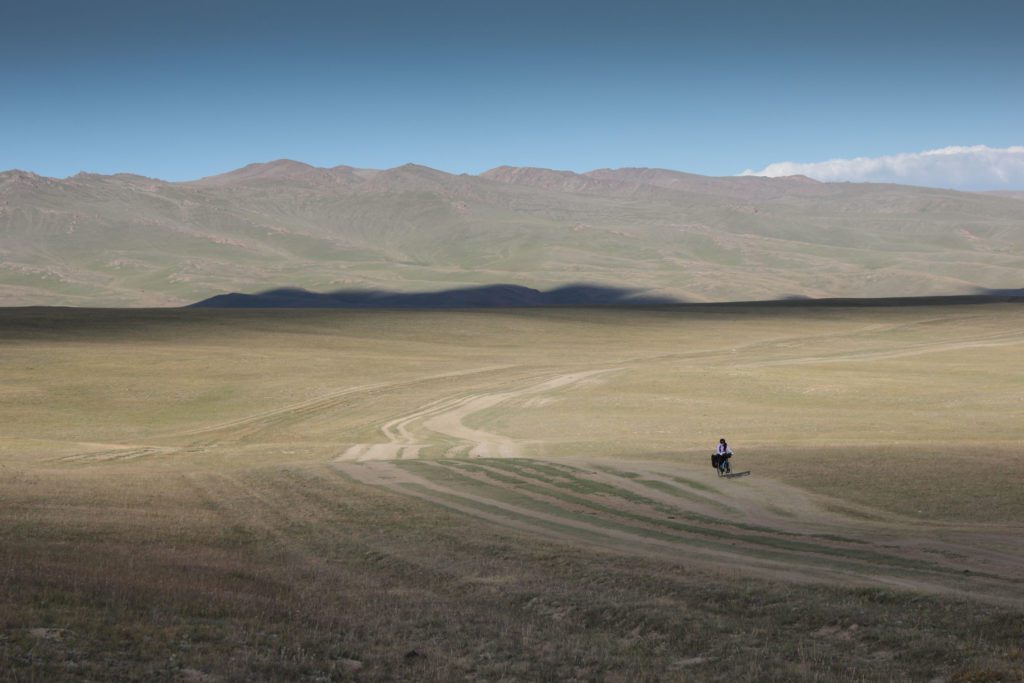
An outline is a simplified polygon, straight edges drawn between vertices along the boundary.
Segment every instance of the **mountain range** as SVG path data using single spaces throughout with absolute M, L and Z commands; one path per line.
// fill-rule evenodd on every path
M 505 283 L 546 290 L 577 283 L 644 294 L 654 300 L 712 301 L 820 297 L 914 296 L 1017 289 L 1024 283 L 1024 204 L 1019 193 L 974 193 L 888 184 L 820 183 L 805 177 L 714 177 L 650 168 L 601 169 L 586 173 L 502 166 L 478 175 L 456 175 L 413 164 L 385 170 L 317 166 L 281 159 L 190 182 L 170 182 L 129 174 L 80 174 L 60 180 L 17 170 L 0 173 L 0 305 L 182 306 L 225 293 L 297 288 L 319 292 L 420 292 L 467 289 Z

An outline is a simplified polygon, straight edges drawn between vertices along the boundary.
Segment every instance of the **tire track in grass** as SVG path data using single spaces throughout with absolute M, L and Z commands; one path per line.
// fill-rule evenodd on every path
M 1014 592 L 1021 594 L 1020 586 L 1024 579 L 1024 548 L 1016 539 L 1014 544 L 1000 546 L 1000 539 L 1010 538 L 1007 533 L 974 525 L 925 521 L 901 517 L 868 507 L 844 503 L 770 480 L 745 480 L 741 486 L 727 485 L 716 487 L 700 483 L 700 488 L 717 492 L 736 512 L 727 516 L 743 528 L 768 528 L 780 534 L 794 534 L 828 543 L 851 543 L 877 548 L 881 551 L 949 568 L 954 572 L 964 572 L 964 564 L 969 565 L 972 576 L 997 578 L 1018 585 Z M 587 469 L 623 476 L 622 486 L 635 488 L 645 480 L 681 482 L 691 486 L 694 480 L 678 476 L 677 472 L 686 470 L 685 465 L 653 463 L 646 466 L 644 474 L 623 471 L 615 467 L 587 462 Z M 663 499 L 658 494 L 647 492 L 653 497 Z
M 52 461 L 64 463 L 69 463 L 123 461 L 129 461 L 157 455 L 167 455 L 179 452 L 183 449 L 172 447 L 148 446 L 131 447 L 127 445 L 123 447 L 92 451 L 87 451 L 53 459 Z
M 360 482 L 382 485 L 486 521 L 575 543 L 586 543 L 619 553 L 657 556 L 713 568 L 729 567 L 775 579 L 841 583 L 851 585 L 885 587 L 922 592 L 967 595 L 1002 602 L 1007 600 L 992 597 L 993 583 L 1004 593 L 1006 585 L 973 575 L 969 583 L 952 568 L 900 555 L 881 552 L 875 547 L 853 549 L 838 547 L 838 543 L 796 543 L 786 539 L 762 541 L 755 536 L 695 531 L 692 525 L 640 515 L 585 500 L 570 500 L 509 482 L 489 483 L 452 471 L 458 464 L 424 460 L 366 464 L 334 463 L 343 473 Z M 462 466 L 479 463 L 465 461 Z
M 381 383 L 346 388 L 322 396 L 291 404 L 234 420 L 174 434 L 175 437 L 196 437 L 190 444 L 194 446 L 209 446 L 242 441 L 270 428 L 312 417 L 324 412 L 341 408 L 349 403 L 352 397 L 384 388 L 389 385 Z
M 532 534 L 541 534 L 554 539 L 595 546 L 620 553 L 633 554 L 640 549 L 639 554 L 679 561 L 681 554 L 689 561 L 708 567 L 716 567 L 737 557 L 734 553 L 721 550 L 708 542 L 681 547 L 673 535 L 663 531 L 641 529 L 605 520 L 596 521 L 587 513 L 573 511 L 508 491 L 480 495 L 470 490 L 456 490 L 433 481 L 437 476 L 421 476 L 425 471 L 412 472 L 412 468 L 435 468 L 436 462 L 422 461 L 381 462 L 358 464 L 334 463 L 345 476 L 361 483 L 379 485 L 383 480 L 390 489 L 412 495 L 437 505 L 492 523 Z M 775 576 L 786 567 L 786 563 L 764 560 L 750 566 L 755 570 L 763 570 L 765 576 Z
M 627 472 L 605 465 L 595 465 L 596 475 L 600 480 L 613 481 L 620 486 L 665 502 L 681 499 L 692 502 L 692 508 L 712 518 L 731 520 L 738 525 L 749 524 L 762 528 L 802 535 L 815 534 L 834 537 L 840 532 L 820 520 L 831 516 L 816 508 L 805 500 L 803 492 L 796 490 L 788 491 L 773 504 L 766 501 L 761 491 L 756 491 L 753 497 L 748 496 L 758 483 L 744 482 L 742 487 L 728 484 L 713 486 L 674 474 L 669 474 L 650 468 L 643 473 Z M 850 527 L 847 522 L 837 526 L 844 531 Z
M 651 508 L 664 515 L 676 515 L 709 524 L 726 524 L 723 520 L 693 510 L 679 507 L 679 500 L 656 501 L 623 485 L 625 481 L 611 483 L 578 476 L 588 471 L 524 459 L 501 461 L 481 460 L 462 466 L 467 470 L 476 465 L 482 470 L 488 470 L 489 477 L 501 479 L 493 470 L 498 470 L 516 476 L 520 485 L 523 480 L 529 480 L 580 493 L 614 497 L 632 503 L 640 504 L 647 508 Z
M 743 511 L 726 503 L 703 496 L 695 496 L 688 491 L 657 478 L 657 474 L 650 472 L 643 475 L 626 471 L 622 477 L 613 475 L 614 467 L 573 468 L 560 463 L 556 465 L 529 460 L 510 461 L 493 461 L 482 463 L 490 467 L 511 470 L 518 468 L 549 472 L 555 467 L 574 474 L 565 476 L 579 483 L 575 485 L 568 485 L 536 475 L 526 475 L 556 486 L 588 492 L 605 493 L 645 506 L 660 514 L 683 516 L 701 524 L 786 537 L 824 539 L 844 543 L 861 545 L 861 541 L 854 539 L 802 531 L 790 531 L 770 525 L 750 523 L 742 520 Z M 719 492 L 720 498 L 725 498 L 725 494 Z
M 973 339 L 956 342 L 929 342 L 910 344 L 896 350 L 868 350 L 830 355 L 811 356 L 783 359 L 776 359 L 735 364 L 735 368 L 757 368 L 790 365 L 796 365 L 853 362 L 868 360 L 886 360 L 918 355 L 967 349 L 986 348 L 1024 344 L 1019 333 L 999 333 Z
M 937 568 L 900 557 L 864 549 L 861 542 L 832 537 L 829 544 L 821 543 L 822 538 L 774 530 L 770 528 L 731 522 L 727 520 L 708 518 L 702 515 L 689 515 L 687 510 L 667 507 L 658 502 L 629 491 L 621 490 L 602 484 L 603 490 L 598 491 L 603 500 L 618 499 L 626 501 L 633 510 L 621 509 L 586 498 L 530 483 L 514 483 L 525 481 L 517 477 L 513 482 L 506 478 L 505 482 L 526 491 L 605 514 L 624 518 L 650 526 L 667 528 L 699 537 L 705 537 L 730 543 L 744 543 L 751 550 L 768 548 L 815 555 L 827 555 L 850 560 L 886 564 L 891 566 L 913 568 L 929 571 L 943 571 Z M 670 513 L 689 518 L 694 522 L 703 523 L 707 526 L 674 521 L 666 517 Z M 438 464 L 466 469 L 476 466 L 476 462 L 469 464 L 439 462 Z M 548 484 L 559 485 L 548 480 Z
M 658 557 L 713 568 L 728 568 L 768 578 L 894 588 L 921 592 L 967 596 L 992 602 L 1019 605 L 1022 585 L 1007 577 L 978 573 L 964 574 L 950 558 L 921 557 L 901 552 L 903 548 L 847 538 L 802 534 L 744 525 L 724 528 L 694 520 L 668 519 L 659 501 L 622 489 L 620 495 L 605 489 L 600 493 L 585 491 L 590 484 L 569 482 L 573 475 L 564 465 L 533 461 L 495 459 L 464 461 L 428 460 L 334 464 L 345 476 L 360 482 L 392 489 L 488 522 L 573 543 L 591 544 L 616 553 Z M 557 485 L 556 472 L 564 483 L 583 488 L 579 493 Z M 528 476 L 531 469 L 546 480 Z
M 163 438 L 195 437 L 191 445 L 196 446 L 238 442 L 256 435 L 268 429 L 306 420 L 343 408 L 367 394 L 406 388 L 439 380 L 505 371 L 515 366 L 508 365 L 493 365 L 483 367 L 431 375 L 407 381 L 374 383 L 349 387 L 329 392 L 324 395 L 235 419 L 194 429 L 162 435 Z
M 236 477 L 227 474 L 203 471 L 186 474 L 186 481 L 208 507 L 225 520 L 226 528 L 246 529 L 259 534 L 258 545 L 264 549 L 268 548 L 300 559 L 303 563 L 315 565 L 320 561 L 314 553 L 297 539 L 289 530 L 299 509 L 293 504 L 282 502 L 281 497 L 284 487 L 277 486 L 272 493 L 259 490 Z

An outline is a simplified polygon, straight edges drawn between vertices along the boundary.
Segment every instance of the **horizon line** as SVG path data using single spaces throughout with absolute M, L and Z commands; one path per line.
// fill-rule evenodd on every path
M 407 168 L 421 168 L 455 177 L 482 177 L 487 173 L 501 169 L 526 170 L 538 170 L 577 175 L 587 175 L 601 171 L 615 171 L 638 170 L 664 171 L 706 178 L 721 179 L 735 179 L 754 178 L 772 180 L 805 179 L 824 184 L 840 184 L 846 181 L 833 182 L 819 181 L 803 174 L 794 174 L 786 176 L 772 176 L 751 174 L 746 170 L 730 175 L 711 175 L 660 166 L 626 166 L 614 167 L 608 166 L 593 168 L 586 171 L 575 171 L 568 169 L 526 165 L 499 164 L 478 173 L 458 173 L 412 161 L 389 167 L 381 168 L 354 166 L 347 164 L 336 164 L 332 166 L 318 166 L 296 159 L 283 157 L 266 161 L 252 162 L 214 174 L 182 180 L 169 180 L 155 176 L 149 176 L 131 171 L 119 171 L 108 173 L 84 170 L 65 176 L 50 176 L 25 168 L 14 167 L 0 170 L 0 175 L 15 173 L 21 173 L 52 180 L 70 180 L 80 176 L 93 176 L 106 177 L 129 176 L 171 184 L 187 184 L 222 176 L 253 167 L 294 164 L 320 171 L 331 171 L 346 169 L 379 173 Z

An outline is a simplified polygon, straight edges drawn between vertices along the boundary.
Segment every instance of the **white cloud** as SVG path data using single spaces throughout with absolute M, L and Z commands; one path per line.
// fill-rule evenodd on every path
M 810 163 L 783 162 L 770 164 L 759 171 L 748 169 L 739 175 L 773 176 L 804 175 L 822 181 L 883 182 L 971 190 L 996 189 L 1024 189 L 1024 146 L 993 148 L 983 145 L 970 146 L 955 146 L 920 152 L 895 154 L 888 156 L 839 159 Z

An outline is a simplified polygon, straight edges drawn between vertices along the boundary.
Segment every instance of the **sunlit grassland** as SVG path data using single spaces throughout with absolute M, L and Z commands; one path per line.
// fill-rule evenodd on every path
M 701 516 L 730 513 L 729 500 L 713 497 L 726 486 L 705 462 L 719 436 L 730 438 L 740 470 L 873 514 L 964 529 L 999 529 L 1009 545 L 1024 522 L 1024 360 L 1024 305 L 867 308 L 570 309 L 446 312 L 348 311 L 98 311 L 11 309 L 0 311 L 0 669 L 9 680 L 111 679 L 230 680 L 462 679 L 501 680 L 1022 680 L 1024 620 L 1018 604 L 822 582 L 771 580 L 658 555 L 589 544 L 584 522 L 666 543 L 679 535 L 693 535 L 695 547 L 746 543 L 766 557 L 807 548 L 808 537 L 766 532 L 767 519 L 725 524 Z M 579 543 L 530 527 L 530 517 L 505 528 L 407 494 L 359 483 L 331 464 L 354 444 L 384 441 L 381 426 L 440 401 L 507 391 L 511 398 L 464 417 L 466 427 L 513 438 L 524 450 L 518 460 L 455 458 L 446 465 L 409 461 L 400 467 L 495 515 L 504 503 L 548 514 L 550 528 L 574 524 Z M 821 549 L 821 564 L 874 561 L 875 550 L 840 537 L 842 547 Z M 601 371 L 555 392 L 513 393 L 567 373 Z M 431 455 L 439 455 L 458 440 L 414 425 Z M 884 561 L 913 570 L 917 561 L 893 555 Z M 630 488 L 599 479 L 603 473 L 631 481 Z M 707 501 L 700 516 L 686 511 L 692 501 Z

